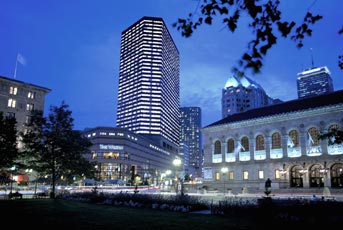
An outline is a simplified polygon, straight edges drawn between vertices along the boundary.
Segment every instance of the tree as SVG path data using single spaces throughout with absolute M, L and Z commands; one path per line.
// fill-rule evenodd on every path
M 33 113 L 31 122 L 28 126 L 28 130 L 23 136 L 24 149 L 26 154 L 26 161 L 29 167 L 35 170 L 41 175 L 50 175 L 52 186 L 51 198 L 55 198 L 55 186 L 56 182 L 71 182 L 75 176 L 81 177 L 94 175 L 94 163 L 91 163 L 84 158 L 83 154 L 87 153 L 91 144 L 89 140 L 82 136 L 80 132 L 73 130 L 73 119 L 71 116 L 71 112 L 63 101 L 60 107 L 56 107 L 54 106 L 50 108 L 50 113 L 46 119 L 41 111 L 36 111 Z
M 286 38 L 288 37 L 295 42 L 297 47 L 300 48 L 303 46 L 303 41 L 307 35 L 309 38 L 312 34 L 311 26 L 323 18 L 321 15 L 313 15 L 310 11 L 306 12 L 303 21 L 299 23 L 292 21 L 286 21 L 282 19 L 282 13 L 279 9 L 280 0 L 264 0 L 260 1 L 256 0 L 198 0 L 199 12 L 197 8 L 194 13 L 190 13 L 186 19 L 180 18 L 172 25 L 181 31 L 181 35 L 185 37 L 190 37 L 197 28 L 203 24 L 211 25 L 214 19 L 220 17 L 224 18 L 222 22 L 233 34 L 237 28 L 238 22 L 243 14 L 247 15 L 250 20 L 249 27 L 252 31 L 255 37 L 248 44 L 248 49 L 241 57 L 238 62 L 238 66 L 233 66 L 232 71 L 238 76 L 243 76 L 246 69 L 251 69 L 254 73 L 258 73 L 263 65 L 263 58 L 267 53 L 277 42 L 279 36 Z M 343 55 L 338 56 L 338 66 L 343 70 Z M 343 26 L 337 33 L 343 34 Z
M 11 167 L 15 166 L 19 164 L 17 161 L 19 159 L 20 155 L 20 154 L 17 147 L 17 140 L 16 119 L 13 117 L 4 117 L 2 112 L 0 112 L 0 169 L 2 169 L 6 170 Z

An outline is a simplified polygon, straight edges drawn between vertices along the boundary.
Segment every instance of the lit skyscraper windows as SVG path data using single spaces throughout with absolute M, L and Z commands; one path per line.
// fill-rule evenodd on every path
M 179 53 L 167 28 L 161 18 L 149 17 L 144 17 L 122 32 L 121 40 L 120 61 L 120 68 L 118 90 L 117 127 L 125 127 L 137 133 L 144 134 L 156 134 L 160 135 L 178 146 L 180 129 L 179 118 Z M 148 118 L 143 123 L 136 118 L 141 117 Z
M 329 70 L 325 65 L 324 67 L 314 68 L 309 69 L 302 72 L 298 73 L 297 85 L 298 93 L 298 98 L 304 98 L 306 97 L 319 95 L 332 92 L 334 91 L 333 86 L 333 84 L 330 71 Z

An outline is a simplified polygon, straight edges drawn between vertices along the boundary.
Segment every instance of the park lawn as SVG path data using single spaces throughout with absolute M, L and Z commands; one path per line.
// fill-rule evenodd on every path
M 6 225 L 13 229 L 11 226 L 15 229 L 23 227 L 33 229 L 59 229 L 63 230 L 76 229 L 136 229 L 145 230 L 143 229 L 184 230 L 225 229 L 250 229 L 257 224 L 254 218 L 245 216 L 239 217 L 219 216 L 200 214 L 184 213 L 144 208 L 137 208 L 129 207 L 91 204 L 74 201 L 55 199 L 19 199 L 15 200 L 0 200 L 0 217 L 2 226 Z

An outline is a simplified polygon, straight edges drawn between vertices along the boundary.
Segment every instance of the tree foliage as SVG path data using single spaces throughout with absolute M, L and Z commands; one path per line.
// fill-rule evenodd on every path
M 29 167 L 33 169 L 39 173 L 39 175 L 45 175 L 51 178 L 53 188 L 52 191 L 54 195 L 56 182 L 69 184 L 75 176 L 81 177 L 94 175 L 94 165 L 85 159 L 83 155 L 88 152 L 91 145 L 90 141 L 81 135 L 81 132 L 73 130 L 73 119 L 71 116 L 71 112 L 63 101 L 60 107 L 56 107 L 54 106 L 50 108 L 50 113 L 47 118 L 43 117 L 43 113 L 40 111 L 34 111 L 31 122 L 28 127 L 28 131 L 23 136 L 24 149 L 26 154 L 26 161 Z
M 19 163 L 16 161 L 20 158 L 20 154 L 17 147 L 17 140 L 16 119 L 13 117 L 4 117 L 2 112 L 0 112 L 0 169 L 6 170 L 11 167 L 15 166 Z
M 315 15 L 309 11 L 304 14 L 304 18 L 301 22 L 289 21 L 282 19 L 282 13 L 279 9 L 280 0 L 198 0 L 198 6 L 194 13 L 190 13 L 187 18 L 180 18 L 172 25 L 181 31 L 181 35 L 185 37 L 190 37 L 198 27 L 204 24 L 211 25 L 215 18 L 222 18 L 222 22 L 228 30 L 234 33 L 237 29 L 239 20 L 245 15 L 249 20 L 249 29 L 253 30 L 254 38 L 248 44 L 248 49 L 241 57 L 238 62 L 238 66 L 232 68 L 233 72 L 238 76 L 242 76 L 247 69 L 251 69 L 255 73 L 259 73 L 263 65 L 263 59 L 267 53 L 277 42 L 279 37 L 288 38 L 294 41 L 297 47 L 301 48 L 306 37 L 312 36 L 312 27 L 315 23 L 323 18 L 321 15 Z M 343 70 L 343 55 L 338 57 L 338 66 Z M 337 33 L 343 34 L 343 26 Z

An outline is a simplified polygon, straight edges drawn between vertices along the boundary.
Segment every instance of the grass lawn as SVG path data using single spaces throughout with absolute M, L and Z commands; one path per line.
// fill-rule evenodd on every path
M 254 218 L 241 217 L 219 216 L 199 214 L 183 213 L 142 208 L 122 207 L 102 205 L 90 204 L 73 201 L 44 199 L 20 199 L 16 200 L 0 200 L 0 216 L 2 228 L 7 225 L 9 229 L 27 228 L 34 229 L 59 229 L 63 230 L 76 229 L 141 229 L 186 230 L 221 229 L 248 229 L 255 228 L 257 223 Z

